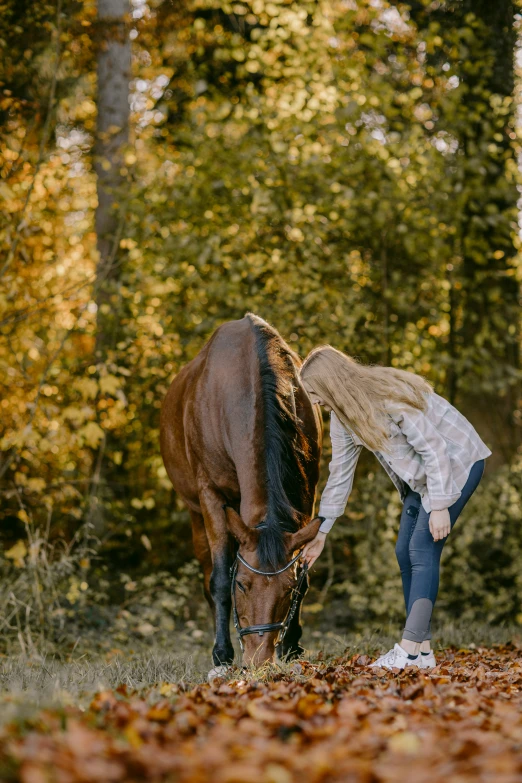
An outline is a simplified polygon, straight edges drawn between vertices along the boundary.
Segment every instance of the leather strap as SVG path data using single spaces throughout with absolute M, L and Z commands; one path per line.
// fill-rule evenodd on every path
M 301 557 L 302 551 L 301 549 L 298 554 L 282 568 L 276 571 L 270 572 L 266 572 L 255 568 L 248 563 L 242 556 L 238 551 L 237 555 L 237 559 L 246 567 L 251 571 L 257 574 L 269 577 L 272 576 L 278 575 L 284 572 L 294 564 Z

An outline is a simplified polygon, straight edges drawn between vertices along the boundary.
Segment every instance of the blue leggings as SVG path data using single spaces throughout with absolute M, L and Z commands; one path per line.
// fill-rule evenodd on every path
M 400 522 L 400 528 L 396 548 L 396 554 L 401 573 L 407 618 L 402 638 L 417 642 L 421 642 L 431 639 L 431 617 L 438 591 L 439 581 L 440 559 L 446 538 L 435 542 L 429 528 L 429 515 L 422 506 L 419 494 L 411 489 L 405 499 Z M 460 497 L 449 509 L 452 530 L 462 510 L 480 482 L 484 471 L 485 461 L 480 459 L 472 467 Z

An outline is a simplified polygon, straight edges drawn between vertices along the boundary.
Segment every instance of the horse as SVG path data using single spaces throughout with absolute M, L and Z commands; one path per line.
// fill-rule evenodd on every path
M 232 609 L 245 664 L 259 664 L 282 657 L 289 659 L 302 653 L 300 608 L 310 582 L 305 569 L 298 575 L 296 562 L 301 548 L 317 534 L 321 519 L 312 519 L 321 453 L 322 427 L 317 405 L 313 405 L 298 377 L 301 361 L 273 327 L 257 316 L 249 312 L 242 319 L 221 324 L 197 356 L 182 368 L 171 384 L 161 408 L 160 443 L 163 461 L 172 485 L 190 511 L 194 551 L 203 571 L 205 595 L 213 613 L 215 633 L 212 655 L 215 666 L 230 665 L 235 657 L 230 635 L 230 615 Z

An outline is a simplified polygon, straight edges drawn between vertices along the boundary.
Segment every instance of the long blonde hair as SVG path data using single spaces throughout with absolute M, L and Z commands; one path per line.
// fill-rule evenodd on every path
M 304 361 L 300 371 L 300 378 L 333 410 L 344 425 L 355 433 L 367 446 L 376 451 L 385 450 L 389 435 L 386 413 L 386 403 L 391 402 L 425 411 L 427 404 L 426 394 L 433 391 L 432 386 L 423 378 L 411 372 L 393 368 L 360 364 L 354 359 L 329 345 L 324 345 L 313 349 Z

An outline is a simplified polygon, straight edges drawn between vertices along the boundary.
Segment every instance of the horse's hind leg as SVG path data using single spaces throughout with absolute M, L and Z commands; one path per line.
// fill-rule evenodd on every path
M 215 624 L 215 643 L 213 649 L 213 661 L 215 665 L 219 665 L 232 663 L 234 658 L 234 651 L 230 637 L 231 591 L 230 569 L 232 562 L 232 550 L 230 537 L 226 525 L 226 521 L 222 505 L 224 500 L 214 490 L 207 486 L 201 486 L 199 493 L 200 504 L 203 512 L 204 523 L 212 564 L 208 579 L 209 602 L 213 605 Z M 205 584 L 207 584 L 207 576 L 205 570 Z
M 214 617 L 215 615 L 215 608 L 210 589 L 210 579 L 212 571 L 212 558 L 210 548 L 202 514 L 192 510 L 190 512 L 192 527 L 192 537 L 195 554 L 202 568 L 204 580 L 204 594 Z

